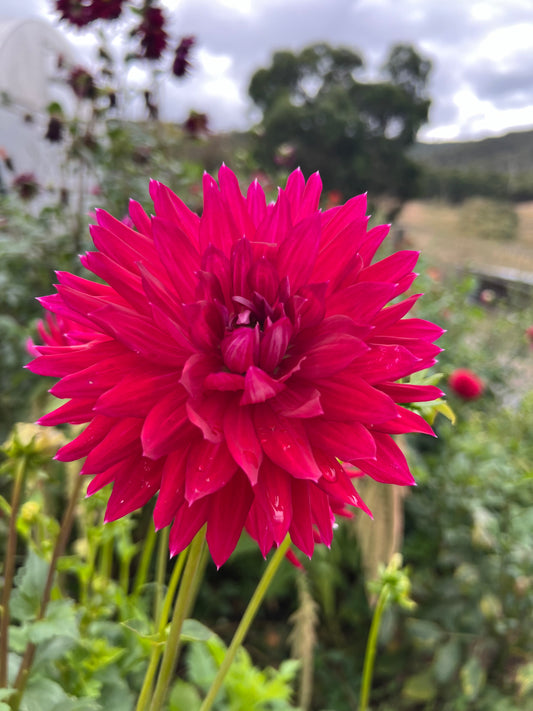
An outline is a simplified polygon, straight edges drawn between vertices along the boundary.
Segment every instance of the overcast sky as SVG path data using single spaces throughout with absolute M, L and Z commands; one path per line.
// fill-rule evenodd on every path
M 247 86 L 254 71 L 269 64 L 272 53 L 279 49 L 298 50 L 313 42 L 325 41 L 333 45 L 346 45 L 360 52 L 365 60 L 369 79 L 373 77 L 394 43 L 410 43 L 434 64 L 429 84 L 432 103 L 429 123 L 418 136 L 424 140 L 465 140 L 500 134 L 506 131 L 533 128 L 533 0 L 161 0 L 166 7 L 173 36 L 196 35 L 198 43 L 192 57 L 194 68 L 187 80 L 166 82 L 162 94 L 162 118 L 182 121 L 190 109 L 207 112 L 212 130 L 245 129 L 258 117 L 246 95 Z M 52 11 L 53 0 L 0 0 L 0 17 L 47 17 L 58 24 Z M 78 46 L 90 46 L 89 31 L 68 33 Z

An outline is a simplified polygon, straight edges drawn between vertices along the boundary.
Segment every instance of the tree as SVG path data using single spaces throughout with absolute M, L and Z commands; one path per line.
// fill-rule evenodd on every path
M 383 80 L 372 83 L 358 80 L 364 66 L 362 56 L 347 47 L 333 48 L 322 42 L 306 48 L 297 54 L 287 51 L 274 53 L 270 67 L 258 70 L 253 76 L 249 88 L 249 95 L 263 112 L 256 149 L 257 158 L 266 169 L 289 160 L 307 173 L 319 170 L 326 188 L 348 194 L 356 190 L 368 190 L 372 199 L 391 196 L 400 204 L 415 193 L 418 175 L 417 168 L 406 154 L 419 129 L 427 120 L 430 102 L 425 91 L 431 63 L 420 57 L 412 47 L 401 45 L 393 47 L 383 68 Z M 279 151 L 288 146 L 292 147 L 290 151 Z

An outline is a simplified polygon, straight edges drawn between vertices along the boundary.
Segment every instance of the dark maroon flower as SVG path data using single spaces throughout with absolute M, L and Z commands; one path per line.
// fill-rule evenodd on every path
M 75 26 L 82 27 L 88 24 L 92 21 L 92 13 L 90 4 L 83 0 L 56 0 L 56 9 L 61 15 L 61 19 L 66 21 Z
M 191 111 L 187 119 L 183 125 L 184 129 L 192 136 L 197 136 L 201 134 L 206 134 L 209 132 L 208 125 L 208 114 Z
M 100 19 L 109 20 L 113 20 L 118 18 L 122 11 L 122 6 L 125 0 L 92 0 L 90 8 L 91 7 L 92 20 Z
M 13 181 L 13 187 L 16 191 L 21 199 L 26 200 L 30 200 L 38 194 L 39 190 L 39 185 L 35 176 L 32 172 L 27 172 L 17 175 Z
M 87 70 L 82 67 L 75 67 L 70 74 L 68 82 L 77 97 L 81 99 L 92 99 L 96 98 L 97 90 L 92 75 Z
M 182 77 L 187 73 L 190 66 L 191 66 L 188 57 L 189 53 L 196 40 L 194 36 L 183 37 L 177 48 L 172 70 L 174 75 L 178 77 Z
M 150 6 L 145 6 L 142 12 L 143 19 L 140 25 L 132 31 L 132 36 L 136 35 L 140 35 L 141 39 L 142 54 L 140 56 L 148 59 L 152 59 L 156 60 L 160 58 L 167 45 L 167 39 L 168 35 L 164 29 L 165 19 L 161 9 Z
M 45 137 L 45 138 L 51 142 L 61 142 L 62 138 L 63 128 L 63 123 L 59 117 L 55 116 L 50 117 Z

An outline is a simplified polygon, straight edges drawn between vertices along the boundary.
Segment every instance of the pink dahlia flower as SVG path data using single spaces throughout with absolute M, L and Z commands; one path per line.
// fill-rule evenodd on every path
M 476 399 L 481 396 L 484 390 L 484 383 L 478 375 L 469 369 L 461 368 L 452 372 L 448 380 L 448 383 L 453 392 L 463 399 L 468 400 Z
M 96 250 L 81 256 L 82 265 L 105 284 L 60 271 L 56 294 L 40 299 L 45 308 L 82 327 L 85 342 L 38 346 L 39 356 L 28 366 L 36 373 L 61 378 L 50 392 L 69 401 L 41 419 L 40 424 L 89 423 L 83 433 L 56 453 L 60 461 L 87 457 L 81 472 L 92 476 L 89 494 L 113 482 L 105 518 L 112 521 L 146 504 L 158 491 L 153 517 L 157 529 L 171 525 L 170 548 L 172 555 L 184 549 L 206 522 L 207 540 L 214 563 L 221 565 L 232 552 L 244 528 L 256 540 L 263 555 L 290 534 L 293 544 L 310 557 L 316 540 L 330 545 L 335 515 L 349 505 L 367 510 L 352 484 L 352 468 L 381 482 L 402 485 L 414 484 L 408 465 L 391 435 L 408 432 L 433 433 L 423 418 L 403 405 L 441 396 L 439 388 L 395 382 L 434 363 L 440 348 L 433 344 L 443 329 L 418 318 L 404 318 L 420 295 L 387 305 L 411 287 L 418 252 L 401 251 L 371 265 L 374 254 L 389 230 L 385 225 L 368 230 L 364 194 L 322 213 L 318 208 L 322 182 L 316 173 L 306 183 L 300 170 L 293 171 L 275 204 L 267 205 L 262 187 L 254 180 L 243 198 L 235 175 L 223 165 L 218 182 L 204 175 L 204 210 L 199 218 L 166 185 L 153 181 L 150 188 L 156 214 L 150 218 L 136 201 L 129 204 L 135 231 L 103 211 L 97 211 L 98 224 L 90 227 Z

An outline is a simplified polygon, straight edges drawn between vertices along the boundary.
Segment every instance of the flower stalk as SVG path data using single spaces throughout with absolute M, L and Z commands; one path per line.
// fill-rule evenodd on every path
M 209 691 L 201 706 L 199 711 L 209 711 L 212 707 L 215 700 L 239 648 L 242 644 L 247 633 L 258 611 L 260 605 L 291 543 L 291 537 L 287 535 L 272 557 L 259 582 L 238 626 L 227 652 Z

